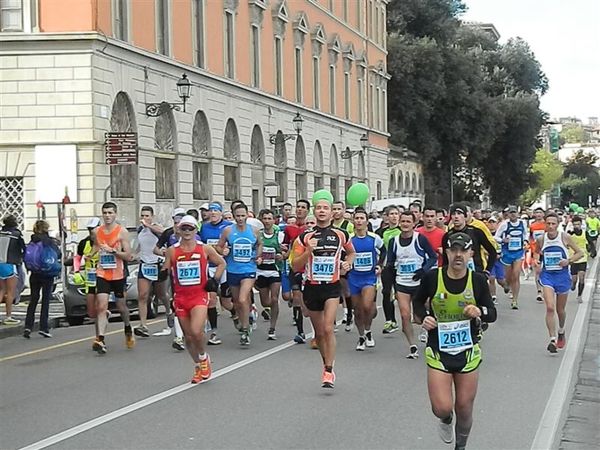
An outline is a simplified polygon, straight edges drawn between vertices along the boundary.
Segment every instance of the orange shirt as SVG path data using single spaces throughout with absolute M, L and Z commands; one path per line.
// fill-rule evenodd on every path
M 119 258 L 114 254 L 101 251 L 97 268 L 97 277 L 103 278 L 105 280 L 120 280 L 124 278 L 124 267 L 123 260 Z M 101 225 L 97 231 L 97 240 L 99 245 L 104 244 L 118 251 L 122 250 L 119 242 L 119 238 L 122 228 L 119 224 L 112 231 L 108 232 L 106 230 L 106 225 Z
M 545 229 L 545 221 L 534 221 L 529 225 L 531 235 L 530 238 L 530 248 L 532 252 L 535 252 L 537 247 L 537 238 L 543 236 Z

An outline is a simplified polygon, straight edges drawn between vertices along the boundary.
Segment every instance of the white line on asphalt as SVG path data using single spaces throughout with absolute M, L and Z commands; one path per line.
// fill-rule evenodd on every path
M 175 395 L 197 386 L 188 382 L 165 391 L 146 398 L 131 404 L 68 429 L 22 448 L 21 450 L 32 450 L 42 449 L 58 443 L 113 420 L 150 405 Z M 286 349 L 295 345 L 294 341 L 290 341 L 245 359 L 214 372 L 209 382 L 215 379 Z M 308 338 L 312 337 L 312 332 L 306 337 Z
M 577 369 L 575 366 L 582 347 L 585 343 L 583 337 L 588 328 L 587 323 L 592 302 L 592 297 L 595 287 L 597 273 L 598 259 L 595 259 L 588 274 L 585 285 L 586 291 L 584 295 L 583 302 L 579 307 L 571 329 L 571 333 L 549 398 L 543 415 L 541 419 L 535 436 L 531 446 L 531 450 L 544 450 L 554 448 L 561 421 L 562 414 L 568 400 L 568 396 L 571 392 L 571 383 Z

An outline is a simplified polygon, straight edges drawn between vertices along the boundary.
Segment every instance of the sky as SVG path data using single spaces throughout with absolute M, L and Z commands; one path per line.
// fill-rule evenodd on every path
M 541 98 L 541 107 L 553 118 L 572 116 L 578 117 L 586 123 L 589 116 L 600 117 L 600 0 L 464 0 L 469 10 L 462 16 L 463 20 L 493 23 L 501 36 L 500 42 L 505 43 L 509 38 L 519 36 L 528 42 L 549 79 L 549 91 Z

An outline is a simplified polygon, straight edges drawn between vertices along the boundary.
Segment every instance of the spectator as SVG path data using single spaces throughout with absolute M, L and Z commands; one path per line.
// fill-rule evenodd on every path
M 3 220 L 3 225 L 0 231 L 0 303 L 5 302 L 6 306 L 6 318 L 1 322 L 5 325 L 18 325 L 20 321 L 12 317 L 12 308 L 18 282 L 18 275 L 17 267 L 22 264 L 25 248 L 25 244 L 14 215 L 6 215 Z

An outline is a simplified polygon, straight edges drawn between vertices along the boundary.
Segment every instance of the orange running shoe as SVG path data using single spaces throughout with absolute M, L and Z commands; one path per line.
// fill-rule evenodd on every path
M 200 371 L 202 379 L 203 380 L 207 380 L 211 377 L 212 373 L 211 363 L 210 356 L 207 354 L 206 358 L 204 360 L 200 360 Z
M 558 338 L 556 344 L 557 348 L 560 349 L 564 348 L 566 343 L 565 333 L 560 333 L 559 331 L 558 336 Z
M 195 370 L 194 374 L 191 380 L 191 383 L 194 384 L 200 383 L 202 381 L 202 377 L 201 368 L 199 365 L 196 365 L 194 370 Z
M 329 388 L 333 389 L 334 388 L 335 378 L 335 374 L 332 370 L 332 372 L 328 372 L 324 370 L 323 372 L 322 379 L 322 387 L 325 388 Z
M 133 349 L 135 345 L 135 339 L 132 333 L 125 333 L 125 335 L 126 347 L 129 349 Z

